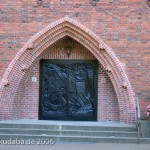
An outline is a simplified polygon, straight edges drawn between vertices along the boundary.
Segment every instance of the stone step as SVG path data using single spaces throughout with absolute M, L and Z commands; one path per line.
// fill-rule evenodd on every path
M 39 142 L 53 141 L 56 143 L 72 142 L 75 143 L 73 142 L 94 143 L 139 143 L 137 142 L 144 143 L 150 143 L 150 139 L 148 138 L 141 138 L 138 142 L 138 139 L 136 138 L 132 138 L 126 137 L 128 138 L 122 137 L 103 137 L 93 136 L 89 137 L 85 136 L 69 136 L 59 135 L 59 136 L 54 135 L 48 136 L 50 135 L 33 135 L 17 134 L 0 134 L 0 140 L 4 140 L 2 141 L 9 140 L 20 140 L 24 141 L 33 140 Z
M 34 129 L 55 129 L 53 130 L 59 129 L 59 125 L 45 125 L 31 124 L 16 124 L 12 123 L 14 124 L 8 123 L 0 123 L 0 128 L 19 128 Z
M 134 127 L 121 127 L 107 126 L 85 126 L 77 125 L 79 126 L 67 125 L 62 125 L 61 128 L 63 130 L 85 130 L 90 131 L 88 130 L 97 131 L 121 131 L 132 132 L 136 131 L 136 128 Z
M 90 131 L 88 130 L 93 131 L 121 131 L 132 132 L 136 131 L 136 128 L 134 127 L 126 127 L 122 126 L 124 127 L 118 126 L 120 127 L 110 126 L 89 126 L 85 125 L 87 126 L 83 125 L 58 125 L 60 124 L 56 125 L 46 125 L 30 124 L 16 124 L 4 123 L 0 123 L 0 128 L 18 128 L 22 129 L 20 128 L 27 129 L 45 129 L 60 130 L 58 129 L 65 130 L 85 130 Z
M 75 131 L 68 131 L 70 132 L 66 131 L 62 131 L 61 134 L 62 135 L 67 135 L 82 136 L 86 136 L 90 137 L 91 136 L 106 137 L 137 137 L 137 133 L 135 132 L 119 132 L 113 131 L 115 132 L 111 131 L 89 131 L 77 130 Z
M 137 130 L 134 125 L 127 125 L 119 123 L 113 123 L 115 124 L 108 123 L 104 124 L 97 122 L 93 123 L 89 122 L 66 122 L 36 121 L 28 121 L 30 122 L 24 121 L 11 121 L 7 122 L 0 122 L 0 140 L 18 139 L 27 140 L 31 139 L 38 140 L 42 140 L 41 139 L 45 140 L 52 139 L 57 142 L 61 142 L 65 143 L 70 142 L 91 143 L 136 143 L 138 142 L 137 135 Z M 141 138 L 140 141 L 144 143 L 149 143 L 150 139 L 145 139 Z
M 0 128 L 0 133 L 3 134 L 25 134 L 42 135 L 66 135 L 83 136 L 94 136 L 111 137 L 137 137 L 137 132 L 131 132 L 115 131 L 98 131 L 82 130 L 58 130 L 42 129 L 26 129 L 20 128 L 22 129 L 18 128 Z

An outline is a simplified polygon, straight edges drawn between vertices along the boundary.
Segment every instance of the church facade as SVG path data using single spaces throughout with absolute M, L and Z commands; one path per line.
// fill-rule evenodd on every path
M 80 121 L 110 121 L 128 123 L 135 123 L 137 119 L 137 113 L 140 114 L 141 119 L 145 119 L 145 108 L 149 105 L 150 99 L 150 64 L 150 51 L 149 21 L 149 6 L 146 0 L 133 1 L 119 0 L 101 0 L 97 1 L 91 0 L 76 1 L 64 0 L 49 0 L 13 1 L 7 0 L 0 3 L 0 20 L 1 18 L 0 28 L 1 39 L 0 56 L 0 120 L 32 119 L 39 120 L 57 120 Z

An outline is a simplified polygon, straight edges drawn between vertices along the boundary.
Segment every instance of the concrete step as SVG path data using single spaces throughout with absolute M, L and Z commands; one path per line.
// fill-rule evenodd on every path
M 0 134 L 0 140 L 21 140 L 26 141 L 31 140 L 29 141 L 33 140 L 37 142 L 45 142 L 49 140 L 51 140 L 55 142 L 56 143 L 73 142 L 73 143 L 77 142 L 77 143 L 81 142 L 86 143 L 139 143 L 137 142 L 144 143 L 150 143 L 150 139 L 148 138 L 141 138 L 139 142 L 137 138 L 133 138 L 117 137 L 103 137 L 93 136 L 89 137 L 85 136 L 68 136 L 60 135 L 58 136 L 54 135 L 48 136 L 50 135 L 26 135 L 22 134 L 22 135 L 15 134 L 9 135 L 11 134 Z
M 137 137 L 137 133 L 135 132 L 125 132 L 111 131 L 89 131 L 83 130 L 85 131 L 81 130 L 71 131 L 67 130 L 69 131 L 61 131 L 61 135 L 67 135 L 82 136 L 86 136 L 90 137 L 91 136 L 106 137 Z
M 136 128 L 134 127 L 121 127 L 107 126 L 85 126 L 77 125 L 79 126 L 67 125 L 62 125 L 61 128 L 63 130 L 85 130 L 90 131 L 88 130 L 97 131 L 119 131 L 126 132 L 124 131 L 128 132 L 132 132 L 136 131 Z
M 31 124 L 17 124 L 11 123 L 13 124 L 9 123 L 0 123 L 0 128 L 19 128 L 34 129 L 55 129 L 53 130 L 59 129 L 59 125 L 45 125 Z
M 0 128 L 15 128 L 19 129 L 17 128 L 28 129 L 45 129 L 60 130 L 58 129 L 65 130 L 85 130 L 90 131 L 88 130 L 93 131 L 116 131 L 131 132 L 135 132 L 136 130 L 136 128 L 134 127 L 123 127 L 119 126 L 121 127 L 109 126 L 97 126 L 96 124 L 96 126 L 74 125 L 60 125 L 62 124 L 54 125 L 46 125 L 42 124 L 44 125 L 32 124 L 17 124 L 3 123 L 5 124 L 0 123 Z
M 94 136 L 111 137 L 137 137 L 137 132 L 131 132 L 115 131 L 99 131 L 83 130 L 58 130 L 42 129 L 26 129 L 20 128 L 22 129 L 18 128 L 0 128 L 0 133 L 7 134 L 26 134 L 41 135 L 45 134 L 46 135 L 66 135 L 83 136 Z
M 108 123 L 104 124 L 97 122 L 98 123 L 84 122 L 59 122 L 45 121 L 47 122 L 41 121 L 29 121 L 29 123 L 26 121 L 10 121 L 8 122 L 0 122 L 0 140 L 20 139 L 25 140 L 33 139 L 34 140 L 47 140 L 51 139 L 56 142 L 66 142 L 64 143 L 70 142 L 91 143 L 136 143 L 138 142 L 137 135 L 137 130 L 134 125 L 127 125 L 119 123 Z M 148 139 L 140 138 L 140 142 L 145 143 L 150 143 L 150 139 Z

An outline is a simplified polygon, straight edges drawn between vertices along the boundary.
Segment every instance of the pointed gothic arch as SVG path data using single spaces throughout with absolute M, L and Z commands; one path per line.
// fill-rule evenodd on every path
M 18 53 L 9 66 L 5 73 L 1 83 L 0 84 L 1 89 L 0 90 L 0 101 L 1 105 L 0 114 L 1 114 L 0 119 L 13 119 L 12 113 L 13 109 L 14 93 L 15 93 L 21 80 L 24 76 L 25 72 L 33 62 L 43 51 L 63 37 L 68 36 L 72 38 L 77 41 L 88 49 L 97 59 L 103 66 L 107 72 L 114 86 L 118 101 L 120 112 L 120 122 L 131 123 L 135 121 L 135 106 L 134 95 L 130 83 L 126 74 L 121 64 L 113 52 L 111 48 L 106 45 L 102 40 L 91 31 L 84 26 L 72 19 L 66 17 L 51 24 L 44 29 L 38 33 L 28 42 L 25 45 Z

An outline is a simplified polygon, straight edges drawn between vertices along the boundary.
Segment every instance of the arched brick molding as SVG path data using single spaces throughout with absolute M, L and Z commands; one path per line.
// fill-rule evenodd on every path
M 34 36 L 18 53 L 7 69 L 0 85 L 0 101 L 1 105 L 0 112 L 0 119 L 13 119 L 13 106 L 14 96 L 19 84 L 25 73 L 25 72 L 39 55 L 50 46 L 63 37 L 68 36 L 72 38 L 77 41 L 88 49 L 97 59 L 103 66 L 107 72 L 113 84 L 118 100 L 120 112 L 120 122 L 130 123 L 135 122 L 135 106 L 134 95 L 130 84 L 128 78 L 119 61 L 113 52 L 101 39 L 88 29 L 84 26 L 72 19 L 66 17 L 51 24 L 39 33 Z

